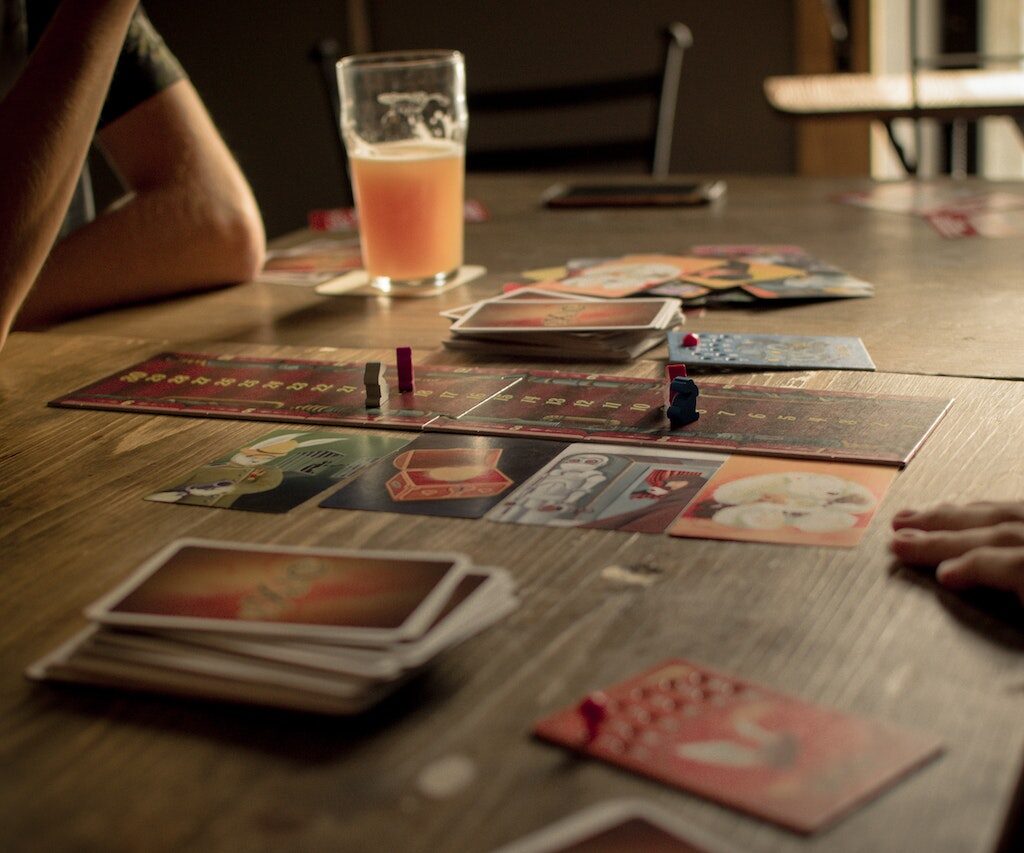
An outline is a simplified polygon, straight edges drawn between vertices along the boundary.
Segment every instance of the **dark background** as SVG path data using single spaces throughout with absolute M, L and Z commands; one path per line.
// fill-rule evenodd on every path
M 463 50 L 470 93 L 562 82 L 587 82 L 626 73 L 647 73 L 659 70 L 663 50 L 660 29 L 672 19 L 688 24 L 695 42 L 685 55 L 671 171 L 679 173 L 786 173 L 794 170 L 794 126 L 770 113 L 761 90 L 764 76 L 793 72 L 793 13 L 789 0 L 657 0 L 629 3 L 606 0 L 453 0 L 430 4 L 411 0 L 369 0 L 370 28 L 374 50 L 437 46 Z M 305 224 L 307 209 L 350 204 L 336 139 L 318 68 L 307 57 L 312 44 L 331 35 L 348 51 L 347 10 L 343 0 L 293 0 L 287 3 L 256 3 L 239 0 L 145 0 L 146 11 L 184 65 L 254 187 L 271 238 Z M 509 140 L 545 139 L 581 131 L 594 140 L 619 125 L 649 121 L 644 108 L 623 103 L 537 119 L 515 114 L 505 117 L 470 117 L 469 150 L 509 146 Z M 641 171 L 640 162 L 625 165 Z

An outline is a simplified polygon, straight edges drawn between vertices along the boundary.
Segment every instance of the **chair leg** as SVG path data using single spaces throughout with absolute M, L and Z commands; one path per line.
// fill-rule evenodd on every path
M 666 178 L 670 172 L 671 154 L 684 51 L 693 44 L 692 34 L 688 27 L 679 22 L 673 22 L 667 29 L 668 43 L 666 51 L 662 83 L 657 114 L 654 149 L 652 161 L 652 176 L 656 178 Z
M 892 120 L 887 120 L 883 122 L 890 142 L 901 164 L 909 176 L 917 176 L 918 166 L 916 159 L 911 160 L 905 149 L 896 136 L 894 130 Z

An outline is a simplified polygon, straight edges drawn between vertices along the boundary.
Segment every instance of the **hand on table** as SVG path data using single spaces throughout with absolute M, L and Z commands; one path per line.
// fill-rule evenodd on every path
M 960 505 L 944 504 L 923 511 L 903 510 L 894 517 L 893 526 L 896 532 L 890 547 L 898 559 L 907 564 L 936 566 L 936 579 L 945 587 L 957 590 L 982 585 L 1013 592 L 1024 602 L 1024 501 L 1014 502 L 982 502 Z

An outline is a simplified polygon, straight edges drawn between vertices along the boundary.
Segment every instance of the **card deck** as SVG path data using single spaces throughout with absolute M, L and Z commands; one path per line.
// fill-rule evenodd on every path
M 323 432 L 297 432 L 293 430 L 277 430 L 205 465 L 173 484 L 147 496 L 146 500 L 171 503 L 265 512 L 285 512 L 345 479 L 377 459 L 404 446 L 408 439 L 379 435 L 358 435 Z
M 558 453 L 563 446 L 556 442 L 514 437 L 496 437 L 438 434 L 421 436 L 412 443 L 366 470 L 363 474 L 322 502 L 323 507 L 369 510 L 465 518 L 479 518 Z
M 488 299 L 479 301 L 440 312 L 440 316 L 450 319 L 458 319 L 485 302 L 518 301 L 546 301 L 553 302 L 576 301 L 597 301 L 596 298 L 572 294 L 549 291 L 529 286 L 523 286 L 506 293 L 502 293 Z
M 537 722 L 533 731 L 542 739 L 609 762 L 802 833 L 818 832 L 942 752 L 938 739 L 810 703 L 686 660 L 669 660 L 607 689 L 600 696 L 605 715 L 595 727 L 584 719 L 578 706 L 571 706 Z
M 736 853 L 737 849 L 704 831 L 685 822 L 669 812 L 645 800 L 621 799 L 601 802 L 501 848 L 494 853 L 625 853 L 630 850 L 646 853 Z
M 750 370 L 802 370 L 835 369 L 873 371 L 875 366 L 860 339 L 849 337 L 733 334 L 701 331 L 698 345 L 690 347 L 682 346 L 683 332 L 668 331 L 669 362 L 685 364 L 689 369 Z
M 180 540 L 153 557 L 132 578 L 87 612 L 101 621 L 27 668 L 28 677 L 270 705 L 331 714 L 357 713 L 385 696 L 437 655 L 493 624 L 517 606 L 511 578 L 502 569 L 472 566 L 458 555 L 418 554 L 414 555 L 245 545 L 200 540 Z
M 374 552 L 259 545 L 184 538 L 171 543 L 143 564 L 129 579 L 85 611 L 90 618 L 104 624 L 139 629 L 208 631 L 314 642 L 376 645 L 418 637 L 436 616 L 467 569 L 470 561 L 461 554 L 424 556 L 411 552 Z
M 552 302 L 548 300 L 488 301 L 477 305 L 452 325 L 452 333 L 493 333 L 513 334 L 519 332 L 602 332 L 631 330 L 646 331 L 666 328 L 670 320 L 678 315 L 678 303 L 670 299 L 640 299 L 627 301 Z

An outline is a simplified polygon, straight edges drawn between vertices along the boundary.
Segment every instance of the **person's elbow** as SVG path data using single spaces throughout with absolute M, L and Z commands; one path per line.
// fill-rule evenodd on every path
M 266 248 L 265 230 L 259 210 L 254 200 L 250 197 L 227 206 L 221 213 L 215 230 L 217 245 L 215 249 L 223 265 L 221 271 L 224 281 L 231 282 L 244 282 L 253 280 L 263 268 Z

